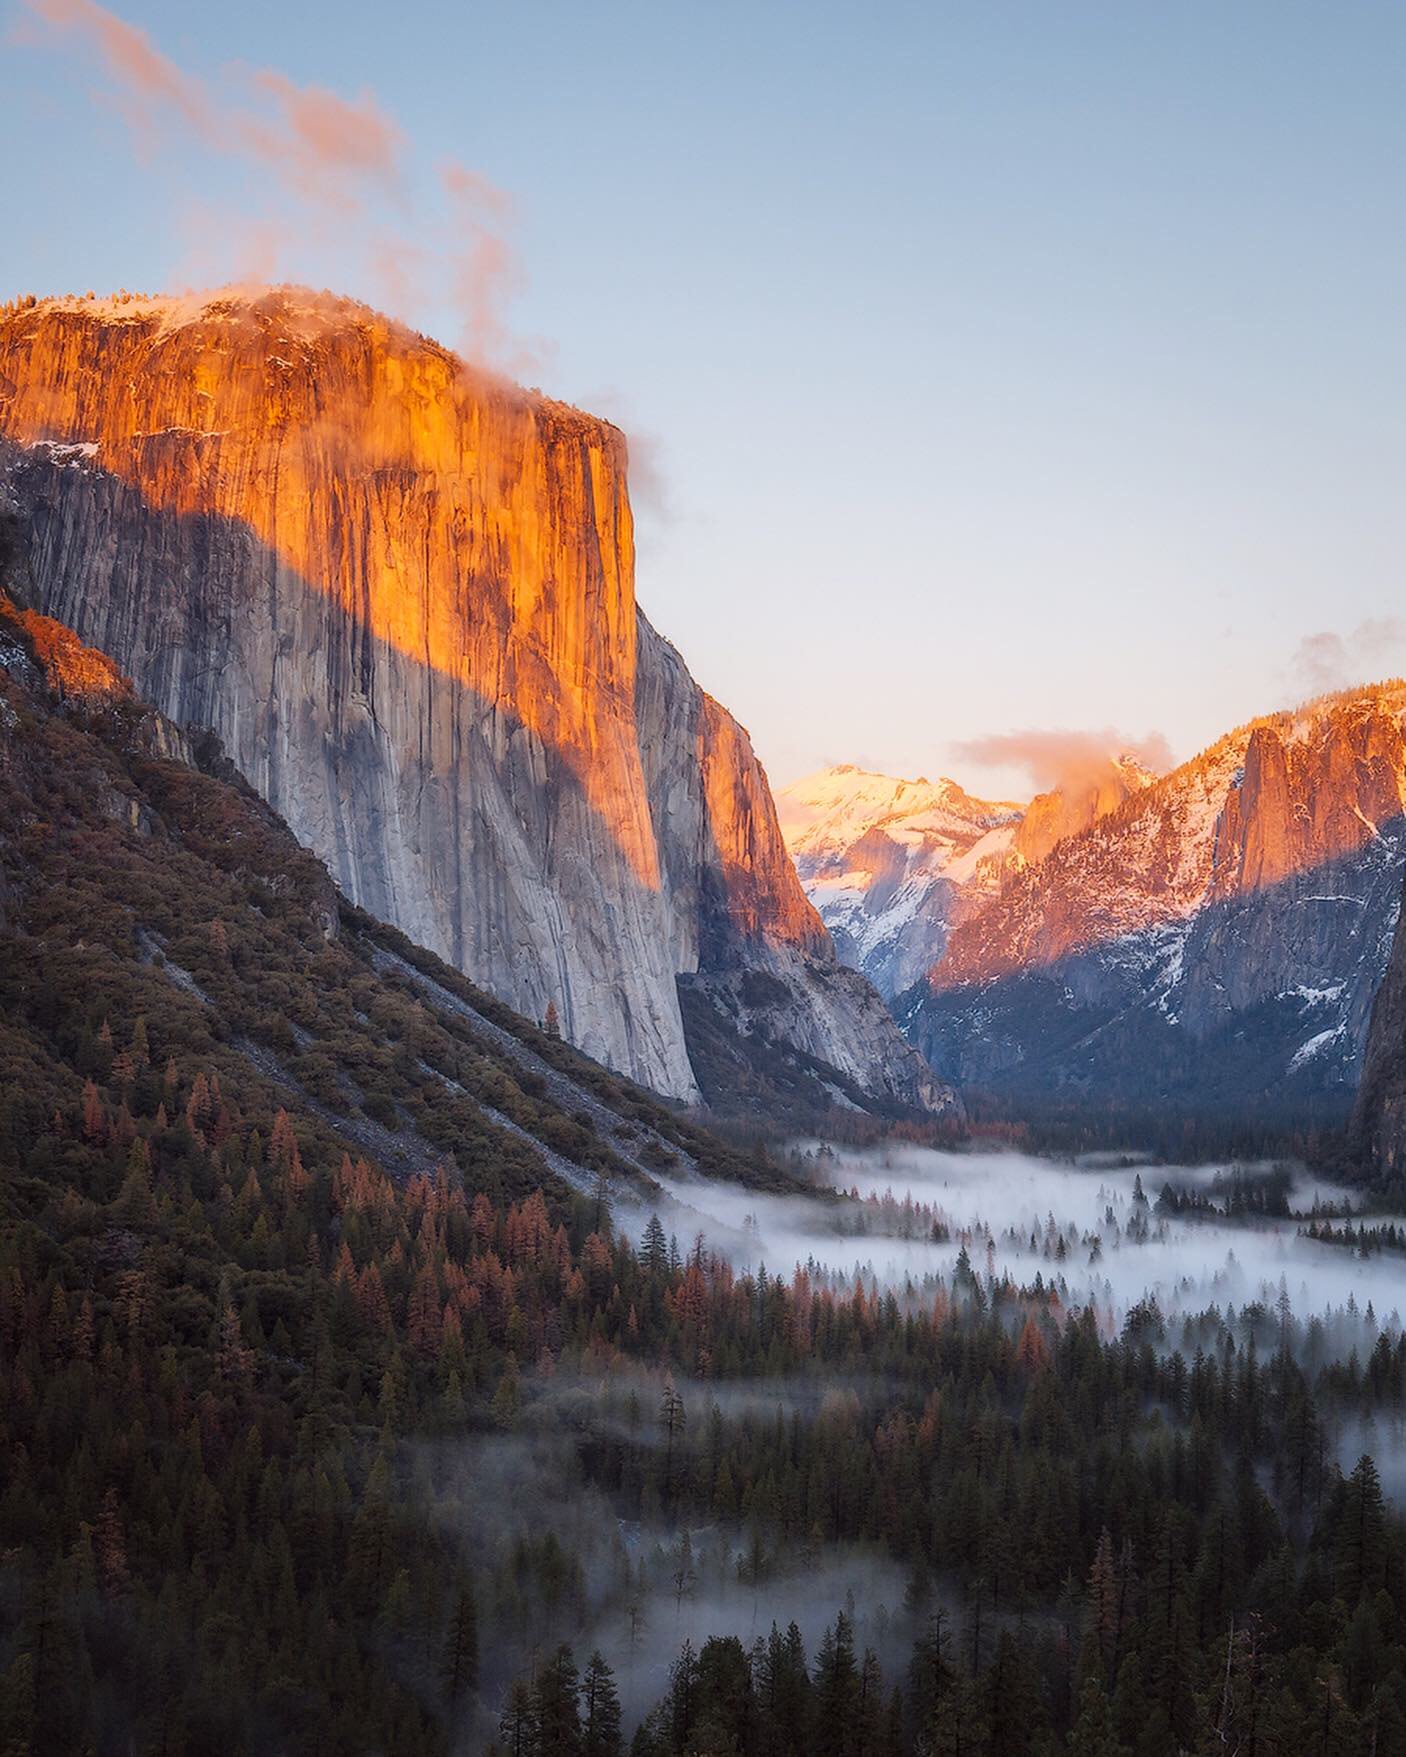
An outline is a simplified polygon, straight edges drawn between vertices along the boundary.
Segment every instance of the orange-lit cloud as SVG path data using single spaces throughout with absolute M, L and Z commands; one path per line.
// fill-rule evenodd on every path
M 188 201 L 190 268 L 219 261 L 218 278 L 250 281 L 282 278 L 288 260 L 303 261 L 310 246 L 343 259 L 350 248 L 359 259 L 376 300 L 412 322 L 421 307 L 453 301 L 461 315 L 463 350 L 475 361 L 513 372 L 531 361 L 511 336 L 504 309 L 521 281 L 517 260 L 507 235 L 513 205 L 507 195 L 480 173 L 455 161 L 443 167 L 437 191 L 438 213 L 422 217 L 413 210 L 405 133 L 367 91 L 352 100 L 317 85 L 300 86 L 277 69 L 226 69 L 214 85 L 183 69 L 156 46 L 148 35 L 93 0 L 24 0 L 29 12 L 60 39 L 70 39 L 97 59 L 141 155 L 150 159 L 159 145 L 191 146 L 258 169 L 246 183 L 249 205 L 237 213 L 213 212 L 202 191 Z M 180 152 L 167 152 L 163 164 L 183 163 Z M 358 221 L 350 235 L 345 221 L 351 213 Z
M 24 0 L 31 12 L 59 33 L 84 38 L 121 90 L 123 115 L 144 148 L 151 145 L 156 135 L 157 111 L 168 110 L 201 138 L 211 138 L 213 119 L 212 105 L 200 81 L 186 73 L 155 47 L 147 33 L 121 19 L 92 0 Z
M 511 350 L 501 313 L 517 282 L 517 265 L 500 228 L 510 206 L 505 195 L 477 173 L 452 160 L 441 169 L 441 181 L 454 215 L 451 273 L 456 307 L 461 312 L 465 329 L 464 348 L 472 359 L 501 361 L 512 370 L 521 370 L 527 362 L 505 358 Z
M 272 122 L 252 114 L 234 114 L 231 119 L 243 135 L 248 151 L 280 175 L 298 182 L 314 197 L 340 203 L 355 199 L 358 184 L 364 180 L 392 187 L 398 175 L 402 136 L 398 127 L 381 112 L 369 93 L 354 104 L 319 86 L 299 87 L 276 70 L 262 69 L 253 74 L 253 85 L 271 98 L 275 114 Z
M 1045 789 L 1091 781 L 1101 775 L 1116 757 L 1128 756 L 1156 774 L 1171 768 L 1174 759 L 1167 741 L 1159 731 L 1135 739 L 1110 728 L 1098 730 L 1024 729 L 958 742 L 953 747 L 956 756 L 978 765 L 1019 768 L 1026 771 L 1037 788 Z

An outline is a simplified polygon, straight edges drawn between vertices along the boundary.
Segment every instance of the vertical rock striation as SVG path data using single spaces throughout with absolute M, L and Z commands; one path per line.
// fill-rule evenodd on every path
M 1365 1167 L 1382 1181 L 1400 1184 L 1406 1177 L 1406 911 L 1399 916 L 1388 965 L 1373 1004 L 1364 1055 L 1362 1077 L 1352 1121 L 1352 1142 Z
M 179 724 L 212 727 L 237 765 L 354 898 L 534 1017 L 554 1002 L 566 1034 L 587 1052 L 670 1095 L 696 1096 L 675 981 L 708 961 L 827 958 L 827 942 L 776 842 L 766 784 L 739 729 L 686 679 L 650 677 L 662 647 L 637 617 L 624 436 L 605 422 L 469 370 L 448 351 L 351 302 L 288 290 L 177 301 L 43 301 L 0 317 L 0 433 L 27 528 L 36 604 L 121 664 L 143 695 Z M 641 705 L 664 697 L 681 752 L 641 737 Z M 867 1072 L 876 1087 L 914 1079 L 897 1034 Z M 842 1009 L 826 1019 L 832 1051 L 844 1050 L 855 1023 Z

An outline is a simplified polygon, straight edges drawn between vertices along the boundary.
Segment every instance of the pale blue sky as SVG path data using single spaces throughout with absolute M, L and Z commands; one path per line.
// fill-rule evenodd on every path
M 255 0 L 217 10 L 179 0 L 126 0 L 116 11 L 218 94 L 238 93 L 255 67 L 376 101 L 405 130 L 406 181 L 373 219 L 438 244 L 433 167 L 453 154 L 512 196 L 520 293 L 503 309 L 513 335 L 549 343 L 531 378 L 642 433 L 664 484 L 664 509 L 641 505 L 640 601 L 705 684 L 746 722 L 778 785 L 825 761 L 854 761 L 907 773 L 949 771 L 992 792 L 1022 783 L 955 760 L 952 742 L 1025 726 L 1159 728 L 1183 756 L 1233 723 L 1303 693 L 1294 653 L 1303 638 L 1373 623 L 1348 662 L 1362 673 L 1406 669 L 1406 517 L 1406 6 L 1115 0 L 1107 4 L 701 4 L 331 5 Z M 277 204 L 264 175 L 173 130 L 135 151 L 97 57 L 10 5 L 0 123 L 4 186 L 0 292 L 162 287 L 235 269 L 235 223 Z M 360 215 L 281 254 L 279 272 L 384 301 L 356 246 Z M 446 288 L 429 285 L 401 313 L 452 342 L 461 321 Z

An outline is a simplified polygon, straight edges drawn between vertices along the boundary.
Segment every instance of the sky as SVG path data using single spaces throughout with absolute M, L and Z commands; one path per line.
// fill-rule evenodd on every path
M 253 0 L 220 9 L 171 0 L 0 0 L 4 185 L 0 293 L 175 289 L 248 277 L 304 280 L 362 297 L 544 389 L 615 419 L 631 435 L 640 603 L 708 688 L 747 725 L 776 786 L 833 761 L 962 780 L 975 791 L 1015 796 L 1032 781 L 1017 761 L 974 759 L 1016 732 L 1096 728 L 1189 755 L 1237 722 L 1336 685 L 1406 671 L 1406 9 L 1397 4 L 1130 0 L 952 4 L 519 0 L 512 6 Z

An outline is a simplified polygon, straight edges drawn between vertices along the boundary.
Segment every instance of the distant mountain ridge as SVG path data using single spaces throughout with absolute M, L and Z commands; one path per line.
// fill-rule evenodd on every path
M 1076 774 L 1024 804 L 977 799 L 951 779 L 908 781 L 842 765 L 819 771 L 777 793 L 780 826 L 808 895 L 831 932 L 841 956 L 862 971 L 891 1002 L 942 958 L 951 931 L 988 905 L 1012 874 L 1042 861 L 1058 842 L 1090 824 L 1154 779 L 1132 756 L 1112 756 L 1083 766 Z
M 779 823 L 807 894 L 828 927 L 841 957 L 868 976 L 881 993 L 891 998 L 919 978 L 941 954 L 951 924 L 972 901 L 993 893 L 1018 832 L 1023 807 L 973 798 L 953 781 L 903 780 L 844 765 L 819 771 L 777 792 Z
M 1012 873 L 991 902 L 956 927 L 940 960 L 898 1003 L 898 1017 L 935 1066 L 975 1086 L 1025 1100 L 1346 1110 L 1358 1075 L 1373 995 L 1387 966 L 1406 849 L 1406 684 L 1392 682 L 1343 692 L 1249 722 L 1054 847 L 1042 864 Z

